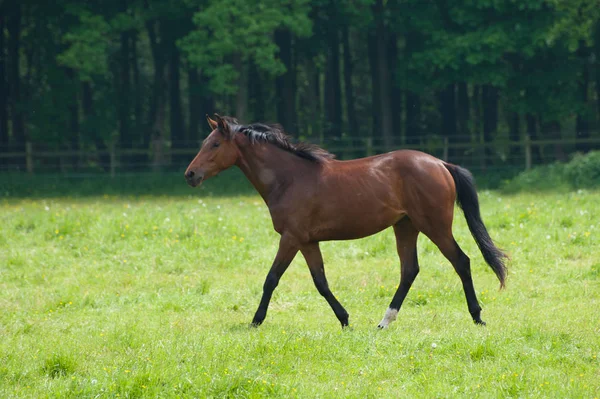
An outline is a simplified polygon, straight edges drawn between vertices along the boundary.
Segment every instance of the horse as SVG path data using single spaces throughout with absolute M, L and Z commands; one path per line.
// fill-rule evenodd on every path
M 280 125 L 258 123 L 243 125 L 234 118 L 215 114 L 214 119 L 206 115 L 212 131 L 203 142 L 201 148 L 183 175 L 190 186 L 197 187 L 204 181 L 235 165 L 243 172 L 267 205 L 274 229 L 280 236 L 277 253 L 264 282 L 262 296 L 251 325 L 260 326 L 265 319 L 272 294 L 286 270 L 298 252 L 304 255 L 316 288 L 329 304 L 343 328 L 349 326 L 349 314 L 329 288 L 319 245 L 320 241 L 357 239 L 375 234 L 391 226 L 394 231 L 401 272 L 399 285 L 378 327 L 385 328 L 396 319 L 402 304 L 420 270 L 417 255 L 417 238 L 421 232 L 430 239 L 450 262 L 461 280 L 469 312 L 475 324 L 485 325 L 480 316 L 481 308 L 476 295 L 471 274 L 470 260 L 453 238 L 452 227 L 455 202 L 462 208 L 468 227 L 485 260 L 500 281 L 500 288 L 505 287 L 507 255 L 494 244 L 482 220 L 473 176 L 468 170 L 419 151 L 401 150 L 359 159 L 341 161 L 334 159 L 334 155 L 313 144 L 292 141 Z

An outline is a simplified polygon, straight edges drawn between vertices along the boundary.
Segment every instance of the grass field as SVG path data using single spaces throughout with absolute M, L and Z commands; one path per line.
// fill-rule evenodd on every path
M 9 181 L 0 189 L 0 398 L 80 397 L 269 397 L 326 398 L 349 397 L 525 397 L 600 398 L 600 191 L 586 191 L 503 194 L 494 190 L 480 192 L 484 220 L 492 236 L 511 256 L 508 286 L 503 292 L 472 240 L 459 210 L 455 221 L 455 237 L 472 261 L 474 279 L 487 327 L 474 326 L 468 313 L 459 278 L 434 245 L 422 236 L 419 242 L 420 273 L 395 323 L 386 330 L 376 329 L 398 284 L 399 267 L 391 230 L 362 240 L 321 244 L 331 289 L 350 313 L 351 328 L 343 331 L 325 300 L 316 291 L 303 258 L 297 257 L 275 292 L 265 324 L 258 328 L 247 327 L 259 302 L 264 278 L 276 251 L 278 235 L 272 230 L 267 208 L 239 177 L 231 175 L 208 182 L 199 190 L 187 189 L 181 176 L 167 175 L 161 183 L 131 178 L 119 186 L 95 186 L 93 180 L 73 183 L 49 179 Z M 157 190 L 161 185 L 177 189 Z

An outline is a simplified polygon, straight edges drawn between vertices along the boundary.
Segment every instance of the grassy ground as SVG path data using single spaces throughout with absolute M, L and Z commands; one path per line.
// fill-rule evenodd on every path
M 421 271 L 396 321 L 385 331 L 376 330 L 398 283 L 399 269 L 391 230 L 362 240 L 321 244 L 331 288 L 350 313 L 351 330 L 342 331 L 332 311 L 315 290 L 303 258 L 297 257 L 275 292 L 265 324 L 257 329 L 247 328 L 261 295 L 263 281 L 276 250 L 277 240 L 266 207 L 237 176 L 213 180 L 200 190 L 186 189 L 180 176 L 169 176 L 173 181 L 152 182 L 132 177 L 114 187 L 75 182 L 66 194 L 64 180 L 42 179 L 29 186 L 27 179 L 4 181 L 0 201 L 0 397 L 341 397 L 523 397 L 592 398 L 600 396 L 600 262 L 597 255 L 600 241 L 600 191 L 503 195 L 493 191 L 481 191 L 482 213 L 492 236 L 512 257 L 507 290 L 499 291 L 497 279 L 483 261 L 461 215 L 457 212 L 455 236 L 472 261 L 473 275 L 487 328 L 472 324 L 459 280 L 451 266 L 424 236 L 418 241 Z M 136 189 L 120 196 L 118 187 L 137 186 L 156 192 L 153 186 L 177 187 L 152 196 Z

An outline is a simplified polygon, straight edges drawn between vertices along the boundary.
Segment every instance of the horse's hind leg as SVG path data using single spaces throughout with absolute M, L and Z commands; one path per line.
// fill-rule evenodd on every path
M 471 274 L 470 261 L 469 257 L 465 254 L 456 242 L 451 231 L 444 234 L 437 234 L 429 237 L 438 247 L 446 258 L 450 261 L 461 280 L 469 311 L 473 319 L 476 324 L 486 325 L 480 318 L 481 308 L 477 299 Z
M 401 264 L 401 274 L 400 283 L 394 296 L 384 317 L 378 325 L 379 328 L 386 328 L 390 322 L 394 321 L 405 298 L 411 286 L 419 272 L 419 268 L 417 256 L 417 239 L 419 232 L 413 225 L 409 218 L 405 217 L 393 226 L 396 238 L 396 245 Z
M 347 327 L 349 315 L 345 309 L 335 297 L 329 288 L 325 274 L 322 256 L 318 243 L 311 243 L 302 247 L 301 251 L 307 262 L 314 284 L 321 295 L 326 299 L 343 327 Z

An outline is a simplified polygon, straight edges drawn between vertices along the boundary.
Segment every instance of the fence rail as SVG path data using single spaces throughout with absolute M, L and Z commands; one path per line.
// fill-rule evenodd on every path
M 446 160 L 485 169 L 487 165 L 499 164 L 528 170 L 535 164 L 556 160 L 562 154 L 572 152 L 581 146 L 588 148 L 600 148 L 600 138 L 575 138 L 531 140 L 527 135 L 522 141 L 495 141 L 491 143 L 475 142 L 449 142 L 447 138 L 434 138 L 417 145 L 410 145 L 398 143 L 385 144 L 381 138 L 345 138 L 341 140 L 311 141 L 322 146 L 342 159 L 373 155 L 401 148 L 420 150 Z M 132 170 L 149 167 L 155 170 L 171 167 L 180 167 L 184 157 L 189 157 L 188 162 L 199 150 L 199 142 L 181 143 L 177 146 L 171 146 L 164 142 L 154 142 L 147 148 L 120 149 L 113 145 L 104 150 L 90 150 L 50 149 L 41 145 L 27 142 L 24 151 L 0 152 L 0 170 L 24 170 L 33 174 L 36 170 L 53 171 L 63 171 L 96 168 L 108 171 L 113 175 L 122 170 Z

